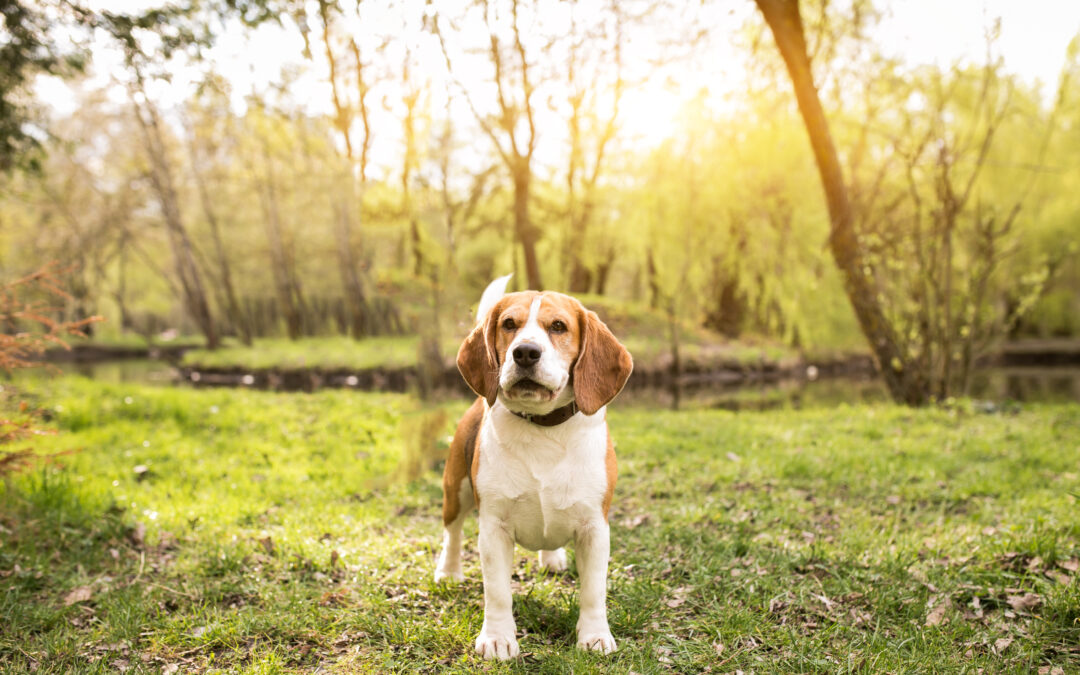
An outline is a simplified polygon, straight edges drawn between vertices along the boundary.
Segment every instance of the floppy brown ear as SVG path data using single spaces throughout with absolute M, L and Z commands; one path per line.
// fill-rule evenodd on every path
M 630 353 L 615 337 L 594 311 L 582 310 L 581 350 L 573 370 L 575 401 L 579 409 L 587 415 L 591 415 L 610 402 L 621 391 L 633 369 L 633 362 Z
M 498 375 L 499 365 L 494 343 L 494 317 L 498 315 L 502 302 L 493 307 L 484 321 L 478 324 L 462 343 L 457 356 L 457 367 L 470 388 L 478 395 L 485 398 L 489 405 L 493 405 L 496 399 L 498 388 Z

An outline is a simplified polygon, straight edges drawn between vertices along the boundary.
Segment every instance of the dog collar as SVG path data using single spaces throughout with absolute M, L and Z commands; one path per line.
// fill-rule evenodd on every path
M 551 427 L 559 425 L 573 417 L 578 411 L 577 403 L 572 401 L 568 404 L 543 415 L 537 415 L 526 413 L 522 413 L 510 411 L 515 415 L 539 426 Z

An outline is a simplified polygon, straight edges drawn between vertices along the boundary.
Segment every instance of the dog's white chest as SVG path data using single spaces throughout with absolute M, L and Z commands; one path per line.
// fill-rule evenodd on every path
M 566 544 L 582 525 L 602 515 L 602 504 L 607 485 L 605 458 L 607 446 L 607 431 L 602 411 L 593 417 L 578 416 L 556 427 L 539 427 L 513 415 L 497 404 L 482 425 L 479 440 L 480 459 L 476 487 L 483 517 L 489 515 L 502 522 L 518 544 L 533 550 L 553 550 Z

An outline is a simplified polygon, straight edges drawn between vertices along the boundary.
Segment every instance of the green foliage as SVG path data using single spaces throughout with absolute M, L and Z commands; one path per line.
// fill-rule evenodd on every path
M 40 169 L 41 129 L 31 130 L 29 125 L 37 119 L 37 111 L 27 103 L 27 90 L 38 74 L 71 75 L 83 68 L 87 54 L 78 44 L 63 44 L 68 40 L 57 37 L 58 27 L 65 21 L 84 22 L 84 10 L 77 5 L 56 1 L 9 0 L 0 6 L 4 35 L 0 48 L 0 174 L 21 166 L 35 171 Z
M 987 414 L 962 403 L 944 410 L 862 406 L 767 413 L 667 412 L 616 404 L 608 414 L 618 448 L 620 477 L 613 504 L 609 613 L 620 651 L 606 658 L 573 649 L 577 579 L 540 574 L 533 554 L 517 554 L 515 608 L 525 657 L 517 663 L 486 666 L 498 672 L 699 672 L 705 667 L 786 672 L 853 670 L 922 671 L 1076 669 L 1079 532 L 1075 524 L 1080 413 L 1076 405 L 1036 406 Z M 64 466 L 18 477 L 0 489 L 0 665 L 12 671 L 65 672 L 222 669 L 243 672 L 291 672 L 317 669 L 392 672 L 469 672 L 484 667 L 471 650 L 481 622 L 482 595 L 473 520 L 467 521 L 464 585 L 436 585 L 430 580 L 441 533 L 439 474 L 428 465 L 402 483 L 396 469 L 411 461 L 404 444 L 421 420 L 439 421 L 440 409 L 421 411 L 406 397 L 343 392 L 298 395 L 106 385 L 69 377 L 33 385 L 33 394 L 54 401 L 52 449 L 82 447 Z M 465 402 L 453 402 L 441 422 L 442 446 Z

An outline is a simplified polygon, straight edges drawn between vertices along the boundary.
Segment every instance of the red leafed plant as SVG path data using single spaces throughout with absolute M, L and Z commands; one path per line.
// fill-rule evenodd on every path
M 61 288 L 60 279 L 67 271 L 49 263 L 33 273 L 0 286 L 0 372 L 9 377 L 16 370 L 42 366 L 43 362 L 37 359 L 50 345 L 70 349 L 65 337 L 85 337 L 84 327 L 102 319 L 96 316 L 76 321 L 65 321 L 52 318 L 59 308 L 54 303 L 69 299 L 69 295 Z M 34 454 L 32 447 L 7 448 L 34 436 L 54 433 L 35 427 L 42 411 L 33 408 L 25 401 L 15 402 L 9 399 L 0 402 L 0 475 L 6 475 L 43 456 Z

